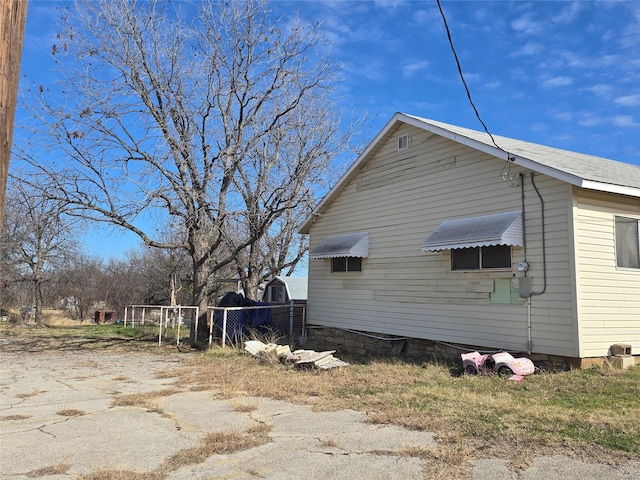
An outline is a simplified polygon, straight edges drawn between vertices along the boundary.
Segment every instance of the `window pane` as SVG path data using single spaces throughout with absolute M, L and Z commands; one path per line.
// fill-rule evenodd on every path
M 332 272 L 346 272 L 347 263 L 347 259 L 344 257 L 340 257 L 338 258 L 332 258 Z
M 270 288 L 269 300 L 270 302 L 279 303 L 283 303 L 284 301 L 284 287 L 282 286 L 272 285 Z
M 615 231 L 616 253 L 616 262 L 618 267 L 631 268 L 640 268 L 640 259 L 639 220 L 625 217 L 615 217 Z
M 348 266 L 347 270 L 350 271 L 358 272 L 362 271 L 362 259 L 359 257 L 349 257 L 348 260 Z
M 452 261 L 452 270 L 479 269 L 479 247 L 474 247 L 472 248 L 454 249 L 451 251 Z
M 495 246 L 482 247 L 482 269 L 499 268 L 511 268 L 511 246 L 499 245 Z

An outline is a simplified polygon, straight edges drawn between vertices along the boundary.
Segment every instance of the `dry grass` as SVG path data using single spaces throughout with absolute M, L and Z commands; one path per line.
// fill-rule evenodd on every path
M 422 459 L 426 478 L 466 478 L 470 460 L 485 458 L 504 458 L 518 469 L 524 469 L 541 455 L 564 455 L 585 461 L 619 465 L 640 457 L 640 366 L 623 372 L 604 367 L 578 371 L 530 376 L 521 383 L 508 382 L 505 378 L 485 376 L 470 377 L 462 375 L 460 364 L 422 363 L 389 359 L 348 358 L 342 351 L 338 354 L 352 366 L 326 371 L 302 370 L 286 365 L 260 362 L 238 350 L 215 348 L 203 353 L 190 350 L 188 354 L 180 353 L 173 347 L 158 347 L 142 341 L 131 342 L 126 338 L 115 341 L 112 328 L 104 338 L 91 326 L 89 348 L 144 351 L 160 355 L 180 355 L 188 366 L 162 374 L 164 378 L 175 378 L 175 389 L 191 391 L 209 390 L 217 398 L 233 399 L 233 409 L 250 414 L 258 406 L 256 398 L 265 397 L 313 406 L 316 411 L 351 409 L 365 412 L 371 422 L 396 425 L 414 430 L 434 432 L 437 442 L 436 450 L 414 448 L 403 450 L 401 454 Z M 196 447 L 178 453 L 159 470 L 142 474 L 131 472 L 93 472 L 89 480 L 115 480 L 162 479 L 168 472 L 212 455 L 250 447 L 268 441 L 269 425 L 260 424 L 250 431 L 217 433 L 207 437 Z M 82 347 L 87 340 L 78 329 L 27 329 L 19 327 L 16 334 L 1 331 L 11 339 L 13 348 L 65 349 Z M 112 405 L 154 408 L 154 399 L 172 394 L 179 390 L 169 389 L 141 394 L 117 396 Z M 333 439 L 323 439 L 326 446 L 333 446 Z M 35 391 L 24 395 L 33 396 L 41 392 Z
M 213 455 L 229 454 L 252 448 L 267 443 L 269 439 L 268 434 L 271 427 L 266 424 L 259 424 L 243 432 L 238 431 L 220 432 L 215 432 L 205 435 L 195 447 L 183 449 L 168 457 L 157 469 L 144 473 L 120 470 L 103 470 L 92 472 L 82 477 L 86 480 L 163 480 L 170 474 L 185 466 L 202 463 Z
M 260 426 L 245 432 L 215 432 L 207 434 L 196 447 L 184 449 L 168 458 L 160 468 L 164 471 L 174 471 L 184 466 L 202 463 L 211 456 L 217 454 L 229 454 L 255 447 L 268 442 L 268 427 Z
M 74 326 L 81 325 L 82 322 L 73 319 L 68 316 L 64 311 L 60 310 L 44 310 L 42 314 L 42 319 L 45 324 L 51 326 Z
M 166 371 L 157 372 L 154 374 L 154 378 L 159 379 L 163 379 L 174 378 L 177 374 L 173 371 L 170 370 Z
M 588 461 L 620 464 L 640 455 L 640 404 L 637 400 L 640 389 L 640 371 L 618 371 L 602 369 L 535 375 L 518 384 L 499 377 L 464 377 L 459 366 L 435 363 L 423 364 L 387 359 L 354 359 L 350 367 L 326 371 L 302 370 L 284 365 L 263 363 L 232 350 L 214 349 L 207 354 L 194 357 L 189 368 L 181 374 L 178 382 L 188 384 L 197 379 L 201 389 L 207 386 L 225 398 L 234 398 L 239 395 L 262 396 L 302 404 L 312 404 L 317 411 L 352 409 L 366 412 L 371 422 L 396 425 L 410 429 L 434 432 L 438 441 L 436 451 L 408 452 L 412 455 L 425 459 L 432 478 L 450 478 L 463 474 L 470 459 L 503 457 L 510 460 L 519 470 L 528 467 L 536 456 L 562 454 Z
M 250 413 L 255 411 L 259 406 L 259 399 L 251 398 L 253 399 L 239 398 L 235 398 L 230 401 L 233 410 L 239 413 Z
M 31 392 L 21 393 L 15 395 L 15 398 L 28 398 L 36 396 L 45 392 L 35 389 L 34 388 Z
M 0 416 L 0 421 L 12 421 L 25 420 L 31 418 L 31 416 L 25 415 L 9 415 L 5 416 Z
M 83 411 L 76 409 L 64 409 L 57 412 L 56 413 L 57 415 L 62 416 L 71 417 L 84 415 L 87 413 Z
M 155 405 L 154 400 L 175 394 L 180 390 L 173 388 L 170 389 L 166 389 L 155 391 L 140 393 L 120 395 L 114 398 L 111 403 L 112 407 L 134 406 L 143 408 L 149 411 L 159 411 L 157 406 Z
M 121 395 L 117 396 L 112 400 L 111 405 L 113 407 L 136 407 L 141 408 L 148 412 L 152 412 L 168 418 L 172 416 L 165 414 L 164 410 L 155 402 L 159 398 L 166 397 L 179 392 L 177 389 L 164 389 L 162 390 L 149 392 Z
M 71 467 L 71 465 L 65 463 L 57 464 L 41 468 L 31 471 L 25 474 L 27 477 L 32 478 L 46 477 L 56 475 L 62 475 L 66 474 Z
M 337 440 L 333 438 L 327 438 L 320 441 L 320 445 L 328 448 L 337 447 L 339 444 Z

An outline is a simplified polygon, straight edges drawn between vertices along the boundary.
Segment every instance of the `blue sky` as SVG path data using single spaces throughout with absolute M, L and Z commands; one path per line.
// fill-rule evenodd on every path
M 491 133 L 640 165 L 640 2 L 622 1 L 515 1 L 441 1 L 461 67 L 475 105 Z M 343 80 L 337 90 L 344 108 L 356 116 L 369 115 L 364 137 L 371 140 L 395 112 L 399 111 L 478 130 L 484 129 L 475 115 L 461 81 L 436 1 L 398 0 L 360 1 L 283 1 L 272 2 L 273 14 L 288 17 L 297 11 L 303 20 L 322 23 L 327 37 L 333 44 L 333 59 L 342 65 Z M 56 24 L 61 8 L 71 3 L 48 0 L 29 0 L 22 68 L 26 80 L 45 85 L 56 80 L 51 61 L 51 46 L 59 29 Z M 138 244 L 135 237 L 101 231 L 99 235 L 86 237 L 89 253 L 115 257 Z

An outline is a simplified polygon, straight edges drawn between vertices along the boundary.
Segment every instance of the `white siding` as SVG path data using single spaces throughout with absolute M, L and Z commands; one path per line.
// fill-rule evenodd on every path
M 524 259 L 524 248 L 513 247 L 514 271 L 451 272 L 449 251 L 422 253 L 420 247 L 425 238 L 444 220 L 521 210 L 521 189 L 511 187 L 500 178 L 504 162 L 436 135 L 406 125 L 386 137 L 357 174 L 310 228 L 310 248 L 314 247 L 327 236 L 358 232 L 369 232 L 369 257 L 363 260 L 363 273 L 330 273 L 330 260 L 309 260 L 309 324 L 323 325 L 514 350 L 527 350 L 527 304 L 491 304 L 490 299 L 495 279 L 510 278 L 517 287 L 516 264 Z M 573 356 L 578 354 L 571 255 L 568 224 L 571 207 L 571 187 L 549 177 L 536 176 L 535 181 L 545 201 L 547 292 L 532 298 L 531 311 L 533 352 Z M 525 213 L 528 259 L 535 292 L 543 289 L 543 266 L 540 203 L 527 173 L 525 179 Z M 409 134 L 409 149 L 397 151 L 397 136 Z M 511 173 L 518 174 L 519 170 L 513 166 Z
M 575 215 L 576 247 L 578 262 L 578 306 L 582 357 L 606 356 L 611 345 L 618 343 L 631 344 L 633 353 L 640 353 L 640 270 L 616 268 L 615 245 L 615 215 L 640 219 L 640 200 L 636 198 L 598 193 L 577 189 Z

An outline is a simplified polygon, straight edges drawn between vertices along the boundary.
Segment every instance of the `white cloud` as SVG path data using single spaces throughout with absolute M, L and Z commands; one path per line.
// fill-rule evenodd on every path
M 511 53 L 510 56 L 514 57 L 525 56 L 530 56 L 538 54 L 544 49 L 543 45 L 538 43 L 532 42 L 528 42 L 519 49 Z
M 625 27 L 621 29 L 619 39 L 620 37 L 620 44 L 624 47 L 631 48 L 635 48 L 640 40 L 640 7 L 636 6 L 633 10 L 629 23 Z
M 477 22 L 493 21 L 492 15 L 490 11 L 488 9 L 484 8 L 479 8 L 472 13 L 472 18 Z
M 578 15 L 583 9 L 583 5 L 579 2 L 575 1 L 570 4 L 561 10 L 559 14 L 552 18 L 553 23 L 560 24 L 567 24 L 572 22 Z
M 628 127 L 637 126 L 638 124 L 634 121 L 632 116 L 628 115 L 618 115 L 614 117 L 613 116 L 612 120 L 615 125 L 619 127 Z
M 626 106 L 636 106 L 640 105 L 640 95 L 636 94 L 636 95 L 621 96 L 614 99 L 614 102 L 619 105 Z
M 616 38 L 617 38 L 617 34 L 616 30 L 610 29 L 608 30 L 607 30 L 601 35 L 601 39 L 603 42 L 607 42 Z
M 529 34 L 533 34 L 542 33 L 543 29 L 543 23 L 534 20 L 532 13 L 528 13 L 516 19 L 511 22 L 511 27 L 515 30 L 520 33 Z
M 558 54 L 564 61 L 566 66 L 577 68 L 581 68 L 589 66 L 592 64 L 592 61 L 582 57 L 574 52 L 570 51 L 563 51 Z
M 472 73 L 468 72 L 464 74 L 465 79 L 467 83 L 476 83 L 480 81 L 482 77 L 482 75 L 477 73 Z
M 387 66 L 381 59 L 375 58 L 360 58 L 356 64 L 352 62 L 344 65 L 343 74 L 348 78 L 355 79 L 359 79 L 363 78 L 370 81 L 380 82 L 386 79 L 389 71 Z
M 613 88 L 609 85 L 603 84 L 598 84 L 591 87 L 584 88 L 583 91 L 587 91 L 592 93 L 596 95 L 597 96 L 604 97 L 608 96 L 612 89 Z
M 442 23 L 440 14 L 437 9 L 433 8 L 434 9 L 420 10 L 416 11 L 413 15 L 413 19 L 416 24 L 421 25 L 430 25 L 437 20 L 439 26 Z
M 420 71 L 426 69 L 429 65 L 429 61 L 419 61 L 404 65 L 402 69 L 403 73 L 405 77 L 411 76 Z
M 540 122 L 535 122 L 530 125 L 531 130 L 534 131 L 540 132 L 547 131 L 549 128 L 547 124 Z
M 406 2 L 403 0 L 374 0 L 374 4 L 379 7 L 384 8 L 397 8 L 403 5 Z
M 488 89 L 494 89 L 498 88 L 502 85 L 501 82 L 496 80 L 497 81 L 493 81 L 485 83 L 483 86 Z
M 573 119 L 573 114 L 570 112 L 558 112 L 551 115 L 555 119 L 565 121 L 572 121 Z
M 544 80 L 542 84 L 544 88 L 553 88 L 563 86 L 571 85 L 573 82 L 572 78 L 565 76 L 558 76 L 556 77 L 552 77 Z
M 599 125 L 602 121 L 601 119 L 594 115 L 589 113 L 585 114 L 582 114 L 580 120 L 579 118 L 578 124 L 582 126 L 591 127 Z

